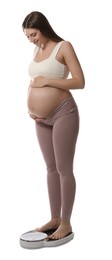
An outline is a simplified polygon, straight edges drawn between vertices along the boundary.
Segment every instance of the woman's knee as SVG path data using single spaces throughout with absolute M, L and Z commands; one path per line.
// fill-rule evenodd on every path
M 55 163 L 51 163 L 47 164 L 47 173 L 50 174 L 56 174 L 57 172 L 57 171 Z
M 68 175 L 69 173 L 69 175 L 73 173 L 73 166 L 71 165 L 67 165 L 66 162 L 63 164 L 58 164 L 57 167 L 56 166 L 58 172 L 60 176 L 64 177 Z

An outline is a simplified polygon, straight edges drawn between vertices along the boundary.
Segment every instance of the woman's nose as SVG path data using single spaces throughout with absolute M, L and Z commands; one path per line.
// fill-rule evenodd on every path
M 29 37 L 29 41 L 32 42 L 34 41 L 33 37 Z

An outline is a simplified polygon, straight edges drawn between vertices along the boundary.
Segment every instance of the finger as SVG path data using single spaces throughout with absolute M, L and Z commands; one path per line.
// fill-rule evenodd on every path
M 30 113 L 30 117 L 34 119 L 36 119 L 36 116 L 31 114 Z

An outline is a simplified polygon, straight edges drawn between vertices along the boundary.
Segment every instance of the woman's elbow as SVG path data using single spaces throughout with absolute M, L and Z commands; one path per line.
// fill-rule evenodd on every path
M 85 88 L 85 78 L 83 78 L 81 84 L 81 89 Z
M 78 88 L 80 89 L 84 89 L 85 85 L 85 81 L 84 77 L 78 80 Z

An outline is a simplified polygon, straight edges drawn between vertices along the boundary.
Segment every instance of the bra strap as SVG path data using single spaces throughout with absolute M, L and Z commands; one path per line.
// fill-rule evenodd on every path
M 58 49 L 59 50 L 61 46 L 64 41 L 60 41 L 62 42 L 58 42 L 54 48 L 50 56 L 50 58 L 53 57 L 51 58 L 55 58 L 57 53 L 58 53 Z

